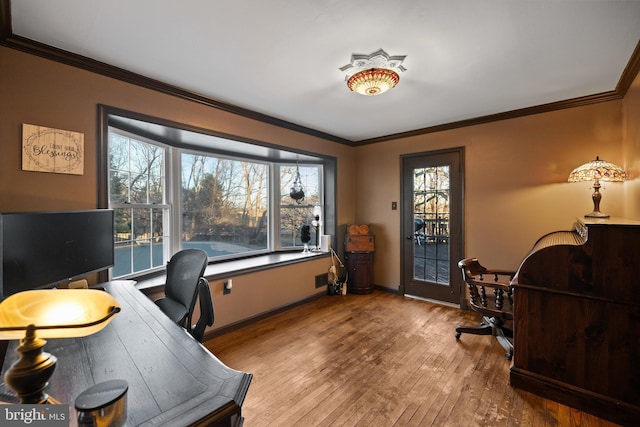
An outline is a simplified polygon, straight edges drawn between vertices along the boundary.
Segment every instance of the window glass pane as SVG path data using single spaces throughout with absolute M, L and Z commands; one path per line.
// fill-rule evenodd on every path
M 206 251 L 210 257 L 224 257 L 268 249 L 268 193 L 269 171 L 266 164 L 215 157 L 211 155 L 202 155 L 185 153 L 181 155 L 182 173 L 182 248 L 196 247 Z
M 129 170 L 129 138 L 112 132 L 109 135 L 109 152 L 110 168 L 114 170 Z
M 295 204 L 313 206 L 320 204 L 320 182 L 319 178 L 320 170 L 319 166 L 312 166 L 280 165 L 280 204 L 285 206 Z M 296 200 L 292 197 L 292 193 L 295 194 L 298 189 L 297 184 L 299 183 L 304 193 L 304 198 Z M 299 174 L 299 180 L 295 179 Z
M 148 203 L 148 184 L 147 175 L 142 174 L 138 174 L 131 177 L 131 203 Z
M 159 175 L 151 175 L 149 178 L 149 202 L 157 204 L 164 203 L 164 180 L 163 176 Z
M 147 166 L 148 182 L 148 203 L 164 203 L 164 172 L 165 168 L 164 161 L 165 157 L 164 155 L 165 151 L 162 147 L 150 145 L 148 145 L 148 162 Z
M 310 246 L 316 246 L 315 235 L 315 228 L 312 223 L 313 219 L 312 210 L 313 212 L 313 206 L 296 207 L 284 206 L 280 210 L 281 223 L 280 232 L 280 244 L 282 248 L 291 247 L 302 246 L 301 235 L 302 227 L 307 224 L 310 228 L 311 241 L 307 242 Z
M 129 150 L 130 154 L 129 170 L 138 174 L 144 174 L 148 173 L 149 155 L 148 144 L 134 139 L 129 139 L 130 146 Z
M 110 199 L 112 203 L 125 203 L 129 201 L 129 176 L 128 172 L 115 170 L 112 169 L 110 177 Z
M 115 260 L 112 272 L 112 277 L 120 277 L 132 273 L 132 254 L 133 244 L 131 228 L 131 209 L 114 209 L 115 234 Z
M 279 169 L 280 185 L 280 246 L 284 248 L 302 246 L 301 235 L 302 227 L 306 225 L 310 226 L 311 241 L 307 243 L 316 247 L 316 230 L 317 224 L 314 224 L 313 209 L 316 205 L 321 206 L 321 179 L 320 167 L 316 165 L 280 165 Z M 305 197 L 300 197 L 303 192 Z
M 115 213 L 115 261 L 111 277 L 116 278 L 162 266 L 166 263 L 164 245 L 169 243 L 166 219 L 169 214 L 169 205 L 158 206 L 164 203 L 165 185 L 164 169 L 166 148 L 142 141 L 111 131 L 109 135 L 109 157 L 110 161 L 109 192 L 109 202 Z M 132 204 L 136 206 L 122 206 Z
M 164 215 L 164 208 L 114 208 L 115 217 L 116 243 L 115 264 L 113 268 L 112 276 L 117 277 L 162 266 L 166 263 L 164 259 L 164 245 L 169 243 L 168 236 L 165 232 Z
M 438 166 L 440 167 L 422 168 L 414 169 L 414 207 L 415 239 L 416 245 L 414 249 L 414 278 L 421 280 L 426 280 L 447 285 L 449 281 L 449 204 L 450 195 L 449 166 Z
M 164 213 L 162 208 L 154 208 L 152 211 L 152 226 L 151 247 L 152 251 L 151 258 L 151 267 L 159 267 L 164 265 L 164 246 L 165 238 L 168 233 L 164 233 L 164 230 L 168 230 L 164 224 Z

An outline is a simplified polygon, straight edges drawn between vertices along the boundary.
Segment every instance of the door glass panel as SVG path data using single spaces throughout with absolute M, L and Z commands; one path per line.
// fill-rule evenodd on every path
M 449 209 L 450 191 L 449 166 L 439 166 L 413 169 L 414 231 L 414 279 L 449 285 L 449 231 L 450 227 L 449 220 L 450 213 Z

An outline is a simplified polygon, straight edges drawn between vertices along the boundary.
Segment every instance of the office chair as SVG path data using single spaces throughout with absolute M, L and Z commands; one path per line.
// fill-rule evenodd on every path
M 209 283 L 207 279 L 203 277 L 201 277 L 198 283 L 198 296 L 200 312 L 200 316 L 195 325 L 192 325 L 188 332 L 198 341 L 202 344 L 205 328 L 214 324 L 214 312 L 213 303 L 210 291 Z
M 167 276 L 165 286 L 165 296 L 155 300 L 156 305 L 173 321 L 184 328 L 190 331 L 193 312 L 199 291 L 198 286 L 206 268 L 208 255 L 203 250 L 197 249 L 186 249 L 180 251 L 173 255 L 167 265 Z
M 469 326 L 457 325 L 456 330 L 456 339 L 459 339 L 462 333 L 482 335 L 494 335 L 506 352 L 505 356 L 508 360 L 512 360 L 513 350 L 513 330 L 511 326 L 513 319 L 513 295 L 510 283 L 516 272 L 500 270 L 490 270 L 482 266 L 476 258 L 468 258 L 459 261 L 458 266 L 462 271 L 463 278 L 469 292 L 470 304 L 471 308 L 483 316 L 479 326 Z M 494 295 L 487 296 L 489 292 Z

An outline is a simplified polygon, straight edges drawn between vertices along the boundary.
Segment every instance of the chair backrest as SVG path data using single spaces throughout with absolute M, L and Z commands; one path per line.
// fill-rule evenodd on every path
M 513 295 L 510 283 L 516 273 L 504 270 L 490 270 L 482 266 L 479 262 L 477 258 L 468 258 L 460 261 L 458 265 L 462 272 L 463 278 L 469 292 L 470 304 L 473 310 L 487 316 L 498 317 L 504 319 L 513 319 Z M 487 297 L 487 288 L 491 291 L 489 297 Z
M 189 316 L 193 311 L 196 299 L 197 287 L 200 279 L 203 275 L 207 264 L 208 256 L 203 250 L 197 249 L 185 249 L 174 254 L 167 265 L 167 275 L 165 287 L 165 296 L 181 303 L 188 309 Z
M 213 325 L 214 321 L 214 309 L 208 280 L 203 277 L 201 277 L 198 284 L 198 296 L 200 312 L 200 316 L 195 325 L 192 325 L 189 331 L 192 336 L 197 340 L 202 343 L 203 341 L 204 332 L 207 326 Z

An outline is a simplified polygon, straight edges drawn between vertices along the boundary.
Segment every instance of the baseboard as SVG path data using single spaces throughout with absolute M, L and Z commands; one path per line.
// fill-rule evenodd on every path
M 527 391 L 543 397 L 580 410 L 624 426 L 636 425 L 640 417 L 640 406 L 625 402 L 597 393 L 539 375 L 535 373 L 512 366 L 510 372 L 510 383 L 513 387 Z
M 394 289 L 374 284 L 373 287 L 376 291 L 377 290 L 393 294 L 401 296 L 404 295 L 398 290 L 400 289 Z

